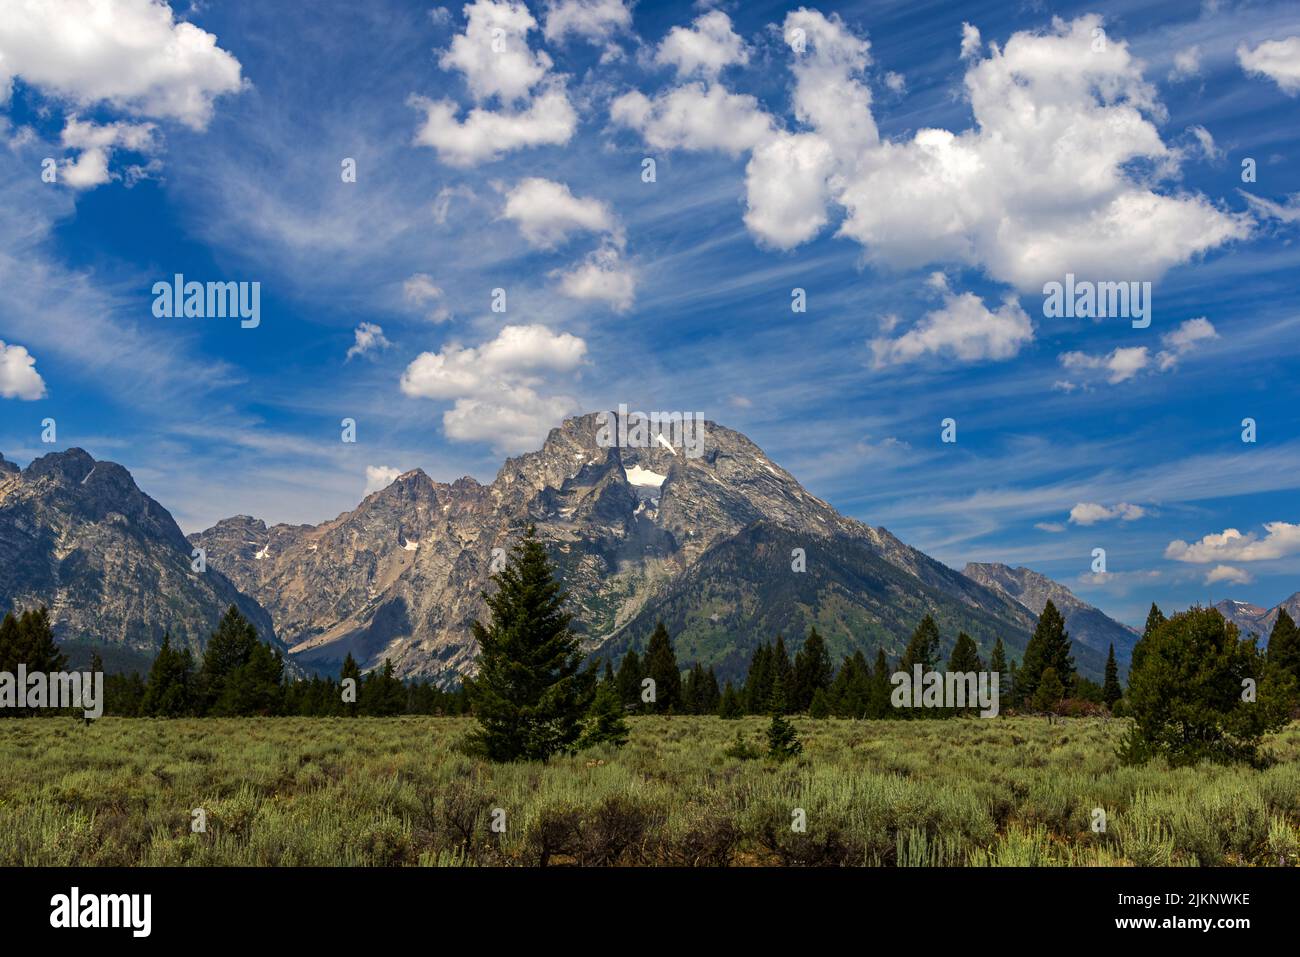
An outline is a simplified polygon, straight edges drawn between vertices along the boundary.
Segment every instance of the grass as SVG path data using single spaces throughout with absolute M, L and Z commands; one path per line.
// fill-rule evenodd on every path
M 799 865 L 935 866 L 1296 865 L 1300 860 L 1300 725 L 1294 724 L 1268 741 L 1279 762 L 1263 772 L 1243 767 L 1122 768 L 1113 754 L 1125 723 L 1081 718 L 1051 725 L 1041 719 L 859 722 L 794 718 L 805 752 L 784 764 L 727 756 L 737 731 L 759 744 L 767 719 L 633 717 L 631 742 L 621 750 L 594 749 L 548 763 L 494 766 L 458 752 L 470 719 L 410 717 L 394 719 L 309 719 L 101 720 L 88 727 L 61 719 L 0 720 L 0 865 Z M 1105 832 L 1092 830 L 1095 807 L 1105 812 Z M 206 832 L 191 831 L 197 808 L 206 816 Z M 504 810 L 504 832 L 492 830 L 495 808 Z M 790 827 L 801 807 L 807 830 Z

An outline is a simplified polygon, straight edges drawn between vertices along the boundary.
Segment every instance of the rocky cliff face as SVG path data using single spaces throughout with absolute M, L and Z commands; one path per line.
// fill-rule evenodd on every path
M 1112 642 L 1121 671 L 1126 671 L 1133 646 L 1140 637 L 1140 632 L 1110 618 L 1098 609 L 1075 596 L 1066 586 L 1024 567 L 1013 568 L 1001 563 L 968 563 L 963 572 L 968 578 L 1003 593 L 1038 617 L 1050 599 L 1065 618 L 1066 630 L 1076 644 L 1076 663 L 1086 671 L 1095 671 L 1095 662 L 1099 656 L 1103 667 Z
M 151 657 L 168 631 L 175 642 L 199 651 L 227 608 L 235 603 L 266 640 L 275 642 L 271 618 L 254 600 L 241 593 L 220 571 L 209 566 L 203 574 L 191 571 L 191 546 L 167 511 L 137 487 L 128 471 L 115 463 L 97 460 L 77 448 L 36 458 L 24 471 L 0 459 L 0 609 L 49 607 L 57 639 L 66 642 L 102 642 Z
M 805 490 L 744 435 L 707 422 L 702 454 L 694 458 L 654 440 L 646 447 L 603 447 L 596 414 L 569 419 L 550 433 L 542 449 L 507 460 L 490 486 L 467 478 L 443 485 L 416 469 L 365 499 L 357 509 L 319 526 L 271 526 L 242 515 L 191 536 L 212 563 L 268 609 L 297 660 L 333 668 L 351 651 L 366 667 L 391 657 L 400 674 L 451 678 L 470 669 L 476 652 L 468 624 L 486 613 L 480 593 L 489 587 L 493 561 L 534 523 L 561 571 L 589 648 L 638 646 L 662 614 L 676 629 L 686 655 L 721 664 L 746 659 L 753 645 L 783 629 L 795 645 L 814 621 L 836 648 L 899 649 L 926 610 L 954 625 L 991 642 L 999 631 L 1013 648 L 1022 647 L 1033 620 L 1020 605 L 912 549 L 887 532 L 847 518 Z M 809 556 L 807 572 L 793 571 L 791 552 L 799 547 Z M 742 536 L 748 530 L 763 540 L 763 550 Z
M 1285 610 L 1294 621 L 1300 622 L 1300 592 L 1297 592 L 1279 604 L 1269 609 L 1241 601 L 1229 600 L 1220 601 L 1213 606 L 1229 621 L 1235 623 L 1242 635 L 1254 634 L 1262 647 L 1266 647 L 1268 638 L 1281 610 Z

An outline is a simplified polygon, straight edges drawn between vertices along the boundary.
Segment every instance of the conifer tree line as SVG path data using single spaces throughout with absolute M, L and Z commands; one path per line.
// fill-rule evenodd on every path
M 464 690 L 444 691 L 430 682 L 403 682 L 394 676 L 391 661 L 364 676 L 349 653 L 339 679 L 324 677 L 286 681 L 281 654 L 260 640 L 253 626 L 232 604 L 212 634 L 201 657 L 196 658 L 188 648 L 176 649 L 167 634 L 148 674 L 105 674 L 104 679 L 104 715 L 132 717 L 219 717 L 264 715 L 341 716 L 389 716 L 403 714 L 464 714 L 469 708 Z M 9 612 L 0 623 L 0 671 L 15 673 L 21 662 L 29 673 L 67 671 L 67 659 L 56 644 L 46 608 L 15 615 Z M 58 713 L 52 709 L 0 709 L 0 716 Z M 343 679 L 355 679 L 355 701 L 344 701 Z M 95 654 L 87 671 L 103 672 L 102 660 Z

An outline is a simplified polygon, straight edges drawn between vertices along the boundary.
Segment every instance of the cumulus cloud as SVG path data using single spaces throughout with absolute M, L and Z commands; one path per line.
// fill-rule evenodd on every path
M 1008 295 L 996 311 L 990 311 L 974 293 L 954 293 L 941 281 L 944 306 L 927 314 L 914 326 L 897 338 L 879 337 L 870 341 L 875 367 L 909 362 L 930 354 L 951 356 L 962 361 L 1003 360 L 1015 357 L 1023 345 L 1033 340 L 1033 324 L 1013 296 Z
M 1281 40 L 1265 41 L 1252 49 L 1244 43 L 1237 48 L 1237 59 L 1243 70 L 1250 74 L 1261 75 L 1273 80 L 1285 94 L 1293 96 L 1300 92 L 1300 36 L 1294 36 Z
M 625 262 L 619 249 L 611 243 L 606 243 L 586 257 L 584 261 L 569 270 L 559 273 L 561 293 L 573 299 L 603 302 L 619 313 L 632 307 L 635 294 L 636 272 Z
M 558 0 L 548 5 L 543 33 L 547 41 L 558 42 L 571 35 L 579 37 L 595 44 L 608 43 L 616 34 L 631 30 L 632 21 L 630 8 L 621 0 Z
M 456 35 L 438 62 L 444 70 L 461 72 L 470 93 L 478 105 L 461 120 L 459 106 L 451 100 L 412 95 L 407 102 L 426 116 L 416 132 L 414 142 L 435 149 L 443 163 L 464 168 L 495 159 L 510 151 L 531 146 L 567 144 L 578 122 L 561 78 L 551 74 L 552 60 L 547 53 L 530 49 L 527 37 L 538 25 L 526 6 L 517 0 L 478 0 L 465 6 L 466 25 L 463 33 Z M 500 109 L 485 106 L 495 99 Z
M 1078 525 L 1089 526 L 1105 521 L 1118 520 L 1127 522 L 1139 519 L 1146 515 L 1146 510 L 1140 506 L 1122 502 L 1111 507 L 1095 503 L 1078 503 L 1069 512 L 1069 523 Z
M 378 324 L 367 322 L 361 322 L 354 331 L 354 344 L 348 349 L 345 361 L 348 361 L 357 356 L 362 356 L 388 348 L 391 344 L 384 335 L 382 329 Z
M 1095 15 L 1053 20 L 1047 31 L 1014 33 L 1003 45 L 982 45 L 975 27 L 964 28 L 965 87 L 976 123 L 964 132 L 923 128 L 907 140 L 880 139 L 864 71 L 871 61 L 869 44 L 836 17 L 803 8 L 786 15 L 784 33 L 802 29 L 808 41 L 801 52 L 791 49 L 794 118 L 804 129 L 793 133 L 755 104 L 712 84 L 709 98 L 732 107 L 744 126 L 693 123 L 691 111 L 706 89 L 680 86 L 651 100 L 636 92 L 614 101 L 614 121 L 638 129 L 652 147 L 751 151 L 746 177 L 749 229 L 759 243 L 783 249 L 809 241 L 831 222 L 834 208 L 845 211 L 837 232 L 864 245 L 868 260 L 905 269 L 933 262 L 955 262 L 981 267 L 991 276 L 1028 292 L 1069 272 L 1091 279 L 1156 279 L 1168 269 L 1250 233 L 1250 216 L 1222 211 L 1201 194 L 1158 192 L 1153 184 L 1177 174 L 1182 152 L 1163 143 L 1156 125 L 1166 114 L 1125 42 L 1111 37 L 1104 50 L 1093 51 L 1093 33 L 1103 22 Z M 683 113 L 669 125 L 667 105 L 681 95 Z M 799 191 L 798 204 L 783 198 L 787 188 Z M 782 214 L 799 208 L 796 225 Z
M 1207 573 L 1204 580 L 1207 585 L 1223 582 L 1241 585 L 1250 584 L 1253 580 L 1253 576 L 1245 570 L 1226 565 L 1218 565 Z
M 729 16 L 718 9 L 702 14 L 690 27 L 674 26 L 656 49 L 655 63 L 673 66 L 679 78 L 697 75 L 713 79 L 727 66 L 748 64 L 749 53 L 742 39 L 734 32 Z
M 489 442 L 497 451 L 511 453 L 534 447 L 554 423 L 573 411 L 577 402 L 566 395 L 543 395 L 540 391 L 548 375 L 572 373 L 584 362 L 587 346 L 582 339 L 567 333 L 554 333 L 543 324 L 505 326 L 495 339 L 474 348 L 451 343 L 438 353 L 424 352 L 410 363 L 399 381 L 403 394 L 412 397 L 454 401 L 454 406 L 443 414 L 443 427 L 449 439 Z
M 561 245 L 573 232 L 613 233 L 617 231 L 615 219 L 608 206 L 599 200 L 574 196 L 567 185 L 538 177 L 530 177 L 521 181 L 507 195 L 503 215 L 517 224 L 524 239 L 532 246 L 548 249 Z
M 463 120 L 458 119 L 459 108 L 450 100 L 433 100 L 417 95 L 410 97 L 409 104 L 425 113 L 424 122 L 418 127 L 414 140 L 417 145 L 428 146 L 436 150 L 441 161 L 454 167 L 468 167 L 499 158 L 507 152 L 540 145 L 562 145 L 568 142 L 576 128 L 577 116 L 563 88 L 555 87 L 536 96 L 525 109 L 514 111 L 495 111 L 478 108 L 472 109 Z
M 46 384 L 36 369 L 35 357 L 31 355 L 25 347 L 15 344 L 7 344 L 0 339 L 0 397 L 32 401 L 44 398 L 46 394 Z
M 1212 533 L 1191 544 L 1181 540 L 1172 541 L 1165 550 L 1165 557 L 1176 561 L 1199 564 L 1208 564 L 1214 562 L 1247 562 L 1277 559 L 1300 553 L 1300 525 L 1277 521 L 1264 524 L 1265 534 L 1261 539 L 1255 532 L 1244 534 L 1234 528 L 1229 528 L 1218 534 Z
M 5 99 L 15 77 L 80 107 L 104 103 L 136 115 L 176 120 L 194 129 L 205 129 L 211 118 L 215 98 L 241 90 L 241 65 L 233 55 L 217 46 L 216 37 L 191 24 L 175 20 L 171 6 L 161 0 L 116 0 L 112 4 L 91 0 L 41 0 L 37 2 L 6 3 L 0 22 L 0 100 Z
M 772 122 L 753 96 L 728 92 L 723 86 L 689 83 L 666 92 L 651 99 L 638 91 L 630 91 L 611 102 L 610 115 L 614 123 L 635 129 L 648 145 L 657 149 L 716 150 L 735 155 L 751 150 L 771 136 Z
M 1077 372 L 1087 373 L 1096 371 L 1104 373 L 1107 383 L 1118 384 L 1133 378 L 1150 365 L 1151 359 L 1148 347 L 1119 347 L 1104 355 L 1093 355 L 1077 351 L 1064 353 L 1059 356 L 1059 361 L 1064 368 Z M 1057 384 L 1064 391 L 1072 391 L 1077 387 L 1074 383 L 1066 381 Z
M 116 147 L 140 153 L 151 153 L 156 147 L 154 136 L 155 126 L 151 123 L 134 124 L 125 122 L 101 124 L 81 121 L 75 114 L 67 118 L 61 137 L 63 147 L 81 150 L 75 159 L 64 163 L 60 170 L 59 180 L 74 189 L 89 189 L 108 182 L 117 176 L 109 170 L 110 156 Z
M 1220 337 L 1212 324 L 1205 316 L 1183 321 L 1177 328 L 1161 336 L 1163 348 L 1153 356 L 1147 346 L 1119 347 L 1106 354 L 1092 354 L 1076 351 L 1060 354 L 1059 361 L 1062 366 L 1088 379 L 1104 378 L 1110 384 L 1118 384 L 1132 379 L 1145 372 L 1168 372 L 1176 368 L 1182 359 L 1204 343 Z M 1068 392 L 1080 387 L 1078 383 L 1065 381 L 1056 383 L 1057 388 Z
M 368 495 L 387 487 L 402 474 L 399 469 L 386 466 L 366 466 L 366 486 L 363 494 Z

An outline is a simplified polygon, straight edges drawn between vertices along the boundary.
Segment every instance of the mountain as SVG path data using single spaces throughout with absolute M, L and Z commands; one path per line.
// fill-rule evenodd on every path
M 490 485 L 466 477 L 450 484 L 435 482 L 417 468 L 367 497 L 356 509 L 317 526 L 272 525 L 244 515 L 226 519 L 189 539 L 206 550 L 209 562 L 265 607 L 297 660 L 310 667 L 335 668 L 349 651 L 367 668 L 391 658 L 399 675 L 452 679 L 471 668 L 476 652 L 468 625 L 487 613 L 480 593 L 489 587 L 492 561 L 533 523 L 560 569 L 587 647 L 613 654 L 642 645 L 660 616 L 670 625 L 683 661 L 699 660 L 735 675 L 758 643 L 783 633 L 795 648 L 814 622 L 839 655 L 857 647 L 873 655 L 878 643 L 897 656 L 922 614 L 934 613 L 949 644 L 965 628 L 987 650 L 1000 634 L 1013 652 L 1023 648 L 1035 620 L 1022 605 L 907 546 L 888 532 L 845 517 L 811 494 L 742 434 L 707 421 L 701 455 L 655 441 L 644 447 L 607 447 L 598 440 L 598 415 L 588 413 L 553 428 L 540 450 L 507 459 Z M 792 550 L 804 548 L 806 571 L 792 571 Z
M 147 667 L 167 631 L 175 642 L 199 652 L 227 608 L 234 603 L 257 628 L 263 639 L 278 645 L 270 615 L 210 565 L 203 574 L 191 571 L 191 546 L 166 509 L 140 490 L 123 466 L 94 459 L 79 447 L 38 457 L 24 470 L 0 459 L 0 610 L 49 607 L 56 637 L 81 661 L 88 645 L 105 643 L 105 660 Z
M 1052 601 L 1064 618 L 1067 631 L 1075 643 L 1076 664 L 1082 667 L 1085 659 L 1092 661 L 1097 654 L 1101 657 L 1103 669 L 1109 646 L 1113 643 L 1121 673 L 1127 670 L 1133 646 L 1141 636 L 1140 632 L 1110 618 L 1098 609 L 1075 596 L 1066 586 L 1024 567 L 1013 568 L 1001 563 L 968 563 L 962 573 L 969 578 L 1004 594 L 1037 616 L 1041 614 L 1048 601 Z
M 1223 600 L 1213 606 L 1226 619 L 1236 624 L 1241 634 L 1254 634 L 1261 642 L 1261 646 L 1266 646 L 1268 638 L 1277 619 L 1280 610 L 1285 610 L 1294 621 L 1300 622 L 1300 592 L 1297 592 L 1269 610 L 1256 605 L 1234 600 Z

